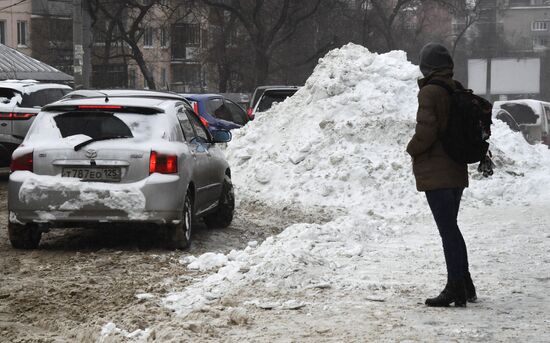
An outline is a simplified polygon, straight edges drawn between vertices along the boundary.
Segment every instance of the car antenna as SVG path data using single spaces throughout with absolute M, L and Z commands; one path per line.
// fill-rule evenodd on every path
M 109 102 L 109 98 L 107 94 L 103 92 L 99 91 L 96 91 L 99 93 L 105 96 L 105 103 L 108 103 Z

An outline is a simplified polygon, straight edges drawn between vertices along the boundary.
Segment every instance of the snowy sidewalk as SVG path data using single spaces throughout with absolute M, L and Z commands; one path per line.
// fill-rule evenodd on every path
M 460 223 L 469 249 L 471 270 L 478 289 L 479 301 L 464 308 L 428 308 L 422 303 L 426 297 L 438 294 L 445 282 L 445 270 L 440 240 L 431 217 L 424 215 L 407 220 L 413 224 L 391 223 L 395 232 L 390 236 L 365 242 L 361 256 L 348 256 L 332 265 L 310 263 L 299 264 L 285 276 L 287 287 L 272 287 L 283 280 L 251 278 L 227 285 L 225 294 L 183 317 L 174 316 L 169 322 L 160 322 L 150 328 L 160 342 L 183 337 L 194 341 L 301 342 L 364 342 L 368 341 L 417 342 L 550 342 L 550 297 L 547 290 L 550 285 L 550 214 L 547 203 L 528 206 L 469 208 L 461 210 Z M 311 282 L 310 277 L 317 274 L 327 283 Z
M 252 322 L 250 328 L 238 327 L 226 333 L 228 337 L 254 339 L 261 341 L 396 341 L 527 342 L 550 342 L 550 253 L 550 215 L 548 204 L 522 207 L 467 209 L 462 212 L 460 220 L 469 249 L 471 270 L 478 287 L 479 301 L 464 308 L 426 308 L 423 303 L 425 297 L 438 294 L 445 282 L 445 270 L 440 240 L 431 218 L 425 218 L 416 225 L 408 226 L 391 239 L 371 246 L 370 258 L 357 265 L 357 277 L 368 275 L 372 283 L 368 290 L 321 290 L 315 289 L 296 293 L 309 305 L 298 311 L 254 311 L 248 314 Z

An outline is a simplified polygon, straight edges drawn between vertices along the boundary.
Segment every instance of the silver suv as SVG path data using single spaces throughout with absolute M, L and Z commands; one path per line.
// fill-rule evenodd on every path
M 22 145 L 14 151 L 8 190 L 9 238 L 15 248 L 31 249 L 37 247 L 42 233 L 54 227 L 95 226 L 111 223 L 153 223 L 168 228 L 169 247 L 184 249 L 190 245 L 193 219 L 202 218 L 210 227 L 226 227 L 232 222 L 234 207 L 234 199 L 230 168 L 223 154 L 214 143 L 230 141 L 231 133 L 221 130 L 208 133 L 187 101 L 168 98 L 108 97 L 99 97 L 62 100 L 44 107 L 32 125 Z
M 5 167 L 9 165 L 12 153 L 22 141 L 34 118 L 42 106 L 56 101 L 72 90 L 71 87 L 62 84 L 42 83 L 31 80 L 22 81 L 16 80 L 8 80 L 6 81 L 0 81 L 0 167 Z

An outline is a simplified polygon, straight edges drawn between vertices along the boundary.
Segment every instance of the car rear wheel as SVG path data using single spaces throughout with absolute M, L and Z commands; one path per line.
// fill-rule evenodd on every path
M 181 221 L 177 224 L 169 226 L 169 247 L 173 249 L 188 249 L 191 243 L 191 238 L 193 222 L 193 206 L 191 198 L 189 193 L 185 196 L 183 212 Z
M 233 187 L 230 177 L 226 175 L 223 182 L 222 191 L 220 198 L 218 207 L 215 212 L 211 213 L 204 217 L 205 224 L 210 228 L 224 228 L 228 227 L 231 223 L 233 218 L 235 205 L 235 199 Z
M 24 224 L 8 223 L 8 233 L 11 244 L 14 248 L 19 249 L 34 249 L 38 248 L 42 233 L 39 229 L 37 225 L 33 224 Z

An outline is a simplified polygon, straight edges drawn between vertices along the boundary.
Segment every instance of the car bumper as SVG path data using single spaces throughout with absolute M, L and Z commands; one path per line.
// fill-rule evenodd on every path
M 8 191 L 8 207 L 10 214 L 10 221 L 20 223 L 91 223 L 114 222 L 172 223 L 180 220 L 182 215 L 183 201 L 181 194 L 186 194 L 178 175 L 168 175 L 154 174 L 139 182 L 120 184 L 85 182 L 70 178 L 63 178 L 59 176 L 40 176 L 28 171 L 18 171 L 10 175 Z

